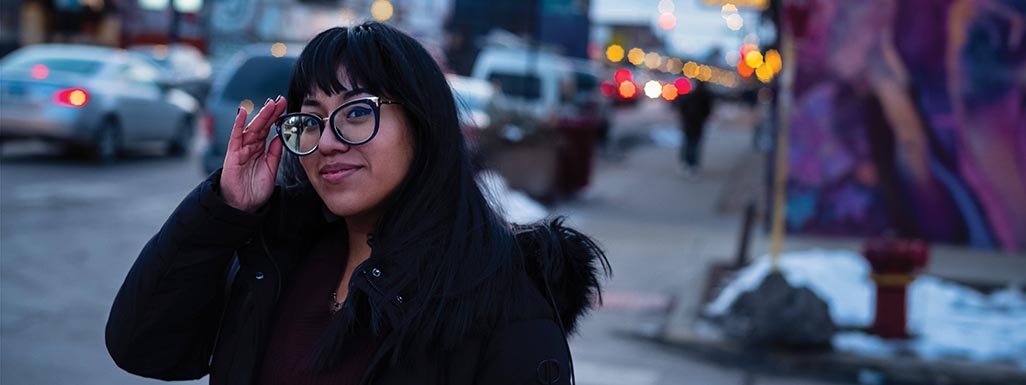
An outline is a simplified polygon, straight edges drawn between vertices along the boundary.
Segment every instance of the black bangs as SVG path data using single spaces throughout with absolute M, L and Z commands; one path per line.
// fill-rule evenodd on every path
M 344 27 L 336 27 L 321 32 L 308 43 L 298 59 L 291 78 L 288 94 L 288 112 L 299 111 L 304 98 L 317 88 L 330 95 L 341 93 L 350 90 L 339 81 L 340 70 L 346 76 L 350 86 L 365 89 L 370 95 L 394 97 L 394 92 L 389 92 L 388 88 L 398 86 L 394 84 L 382 84 L 382 80 L 389 79 L 380 47 L 370 32 L 373 25 L 364 24 L 350 28 Z

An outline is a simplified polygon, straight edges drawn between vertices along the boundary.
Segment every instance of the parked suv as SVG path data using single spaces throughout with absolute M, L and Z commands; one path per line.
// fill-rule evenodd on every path
M 258 108 L 268 98 L 273 98 L 286 93 L 291 72 L 301 48 L 290 47 L 286 55 L 278 57 L 272 55 L 268 44 L 247 47 L 230 59 L 221 71 L 215 74 L 210 93 L 206 103 L 207 111 L 203 124 L 209 139 L 209 145 L 203 156 L 204 171 L 210 173 L 222 166 L 232 126 L 240 104 L 247 100 Z

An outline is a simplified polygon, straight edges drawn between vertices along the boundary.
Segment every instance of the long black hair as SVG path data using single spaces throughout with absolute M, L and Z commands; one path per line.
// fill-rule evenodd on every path
M 315 87 L 330 95 L 344 91 L 339 78 L 340 67 L 351 85 L 364 88 L 371 94 L 399 101 L 413 136 L 414 154 L 408 173 L 394 192 L 375 231 L 371 259 L 400 261 L 413 278 L 407 284 L 413 287 L 414 298 L 405 298 L 401 314 L 393 315 L 391 332 L 398 340 L 394 358 L 398 359 L 401 351 L 423 351 L 427 349 L 450 349 L 476 330 L 493 326 L 504 318 L 510 303 L 508 295 L 514 284 L 515 268 L 521 263 L 513 229 L 490 206 L 475 180 L 466 146 L 459 127 L 457 106 L 445 76 L 430 54 L 410 36 L 384 24 L 369 22 L 353 27 L 335 27 L 322 32 L 310 41 L 298 58 L 287 93 L 289 112 L 298 111 L 304 99 Z M 347 300 L 353 304 L 344 308 L 324 340 L 317 365 L 322 368 L 334 365 L 342 352 L 342 347 L 356 331 L 382 332 L 383 318 L 390 317 L 380 309 L 369 309 L 367 299 L 351 291 Z M 296 156 L 286 153 L 283 168 L 284 178 L 292 183 L 308 183 Z

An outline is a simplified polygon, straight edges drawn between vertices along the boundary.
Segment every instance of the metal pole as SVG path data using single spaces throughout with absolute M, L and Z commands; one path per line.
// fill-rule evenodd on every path
M 796 70 L 795 43 L 789 27 L 781 26 L 780 30 L 782 31 L 781 47 L 784 66 L 779 79 L 780 83 L 780 99 L 778 105 L 778 130 L 774 174 L 775 178 L 772 227 L 771 234 L 771 252 L 773 269 L 777 270 L 779 266 L 779 257 L 782 251 L 785 230 L 784 225 L 786 210 L 785 199 L 788 168 L 787 158 L 789 145 L 790 117 L 790 109 L 793 98 L 793 86 Z

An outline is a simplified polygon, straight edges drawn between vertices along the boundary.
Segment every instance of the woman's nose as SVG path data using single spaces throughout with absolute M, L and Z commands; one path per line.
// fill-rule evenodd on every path
M 338 139 L 333 129 L 329 125 L 322 133 L 319 139 L 318 146 L 318 150 L 323 154 L 329 154 L 333 152 L 346 152 L 350 150 L 352 146 Z

